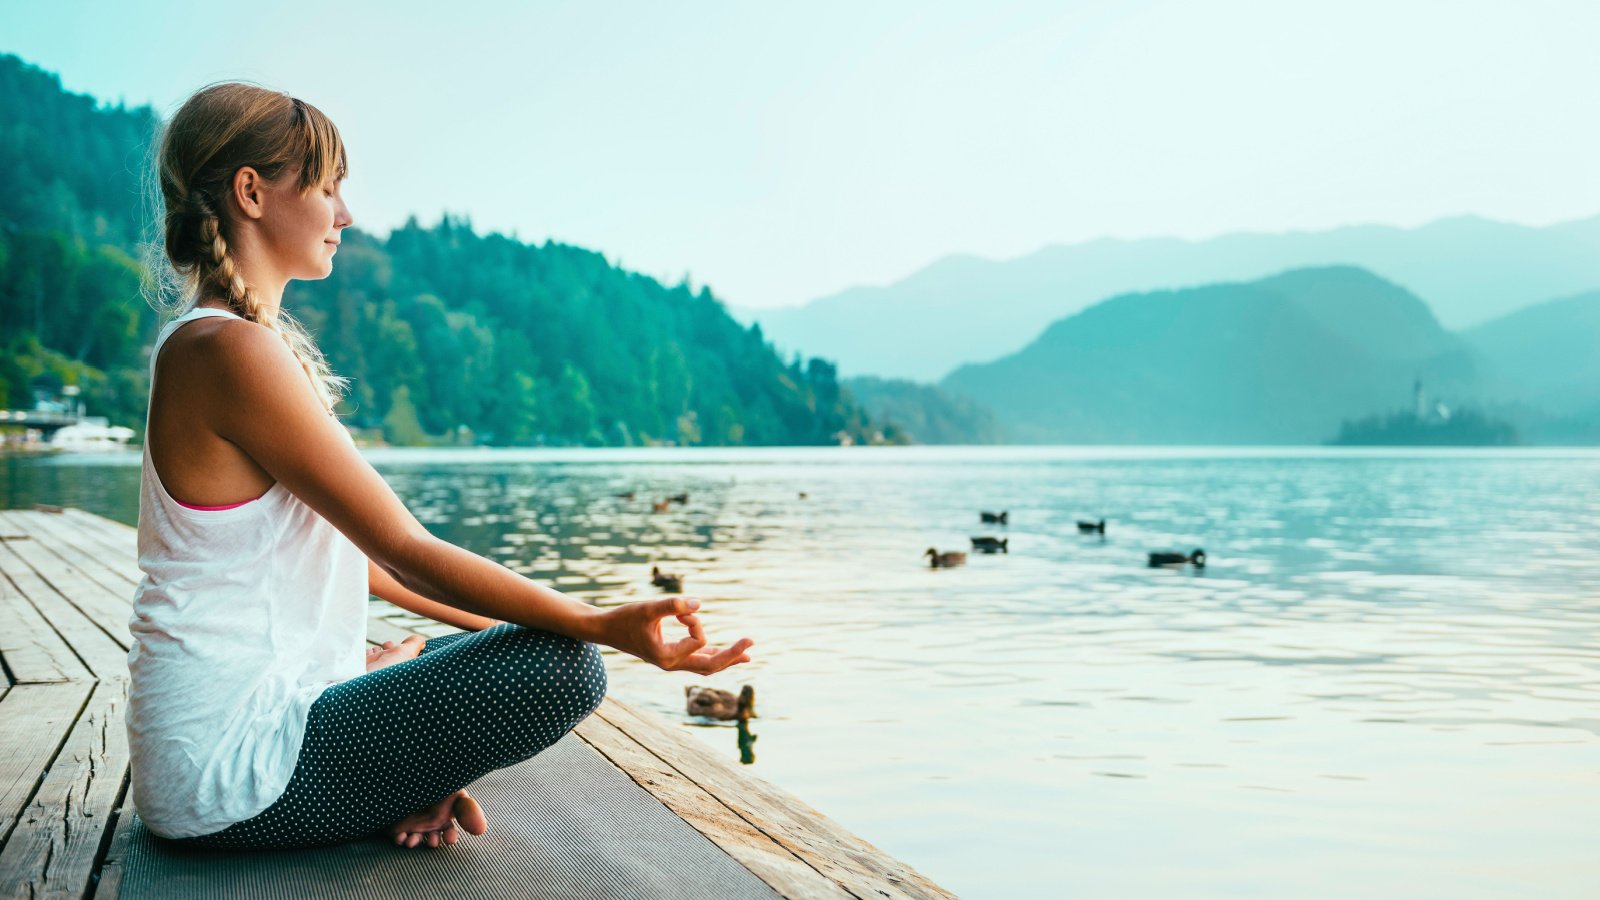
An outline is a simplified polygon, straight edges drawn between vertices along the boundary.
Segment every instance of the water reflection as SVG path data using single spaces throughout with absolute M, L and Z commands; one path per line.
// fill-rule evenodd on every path
M 763 685 L 762 735 L 775 735 L 756 764 L 750 727 L 691 731 L 965 896 L 1033 895 L 1063 891 L 1119 896 L 1415 894 L 1418 883 L 1440 896 L 1600 895 L 1600 874 L 1587 843 L 1600 823 L 1600 456 L 1590 452 L 913 450 L 508 453 L 377 451 L 369 456 L 422 522 L 442 536 L 599 605 L 659 597 L 650 568 L 683 574 L 714 639 L 755 638 L 754 662 L 709 680 L 727 689 L 754 680 Z M 81 506 L 131 523 L 138 504 L 136 464 L 6 464 L 0 484 L 7 507 L 40 500 Z M 689 726 L 681 693 L 690 680 L 608 652 L 613 692 Z M 968 547 L 978 511 L 1006 511 L 1007 553 L 975 554 L 960 568 L 929 570 L 923 549 Z M 1147 568 L 1149 552 L 1206 549 L 1205 570 Z M 1078 528 L 1105 518 L 1105 534 Z

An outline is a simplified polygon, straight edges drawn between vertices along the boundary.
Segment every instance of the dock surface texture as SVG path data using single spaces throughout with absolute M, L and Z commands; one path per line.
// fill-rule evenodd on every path
M 158 839 L 142 827 L 128 793 L 128 750 L 124 726 L 131 598 L 139 579 L 134 528 L 78 509 L 0 510 L 0 898 L 398 897 L 705 898 L 929 898 L 954 896 L 798 800 L 735 767 L 664 719 L 610 698 L 574 732 L 528 762 L 492 773 L 470 787 L 492 820 L 490 833 L 434 850 L 397 848 L 380 837 L 312 850 L 230 852 L 190 850 Z M 388 620 L 373 618 L 368 633 L 374 644 L 409 634 Z

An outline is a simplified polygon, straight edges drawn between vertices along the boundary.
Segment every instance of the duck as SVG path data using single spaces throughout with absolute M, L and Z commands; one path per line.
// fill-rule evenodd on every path
M 974 536 L 970 538 L 974 550 L 985 553 L 1008 553 L 1008 538 L 1003 539 L 990 536 Z
M 629 491 L 615 494 L 616 498 L 621 500 L 630 501 L 634 500 L 636 496 L 636 491 Z
M 671 499 L 663 499 L 653 502 L 653 508 L 654 512 L 661 513 L 669 511 L 671 506 Z
M 930 558 L 930 566 L 934 568 L 953 567 L 963 565 L 966 561 L 967 556 L 966 552 L 952 551 L 941 553 L 936 549 L 930 547 L 923 555 Z
M 754 687 L 748 684 L 741 687 L 737 695 L 725 690 L 701 686 L 685 686 L 686 708 L 689 715 L 724 720 L 746 720 L 757 717 L 754 705 Z
M 1201 549 L 1197 548 L 1188 555 L 1174 552 L 1149 552 L 1149 567 L 1155 567 L 1191 564 L 1197 568 L 1204 568 L 1206 564 L 1206 553 Z
M 686 492 L 668 496 L 666 499 L 669 502 L 675 502 L 681 505 L 687 504 L 689 496 Z
M 670 593 L 678 593 L 683 591 L 684 575 L 663 572 L 653 564 L 651 576 L 652 584 Z
M 984 524 L 1008 524 L 1008 512 L 1004 511 L 997 513 L 984 511 L 980 511 L 980 521 Z
M 1098 522 L 1094 522 L 1082 520 L 1077 520 L 1077 528 L 1080 533 L 1098 533 L 1103 535 L 1105 531 L 1106 520 L 1102 518 Z
M 798 492 L 798 500 L 804 500 L 808 499 L 808 493 L 803 491 Z

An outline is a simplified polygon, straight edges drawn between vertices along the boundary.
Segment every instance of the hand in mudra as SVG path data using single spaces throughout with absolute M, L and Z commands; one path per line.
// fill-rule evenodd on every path
M 754 643 L 748 638 L 742 638 L 727 648 L 708 646 L 700 619 L 695 612 L 699 607 L 699 601 L 683 596 L 668 599 L 630 603 L 607 610 L 604 643 L 670 671 L 688 671 L 706 676 L 751 659 L 746 652 Z M 663 619 L 673 617 L 688 628 L 688 636 L 668 642 L 662 635 Z

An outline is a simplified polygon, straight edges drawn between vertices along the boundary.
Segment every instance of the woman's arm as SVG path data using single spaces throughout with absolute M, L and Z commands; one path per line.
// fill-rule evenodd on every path
M 498 620 L 469 613 L 452 606 L 429 599 L 405 588 L 374 562 L 369 559 L 369 593 L 410 612 L 468 631 L 478 631 L 502 623 Z
M 708 647 L 696 610 L 699 602 L 681 597 L 599 609 L 536 583 L 498 563 L 433 536 L 416 519 L 354 446 L 342 425 L 325 411 L 288 346 L 268 328 L 249 321 L 230 321 L 216 328 L 193 346 L 203 371 L 211 375 L 201 387 L 203 418 L 218 435 L 240 447 L 257 464 L 352 541 L 367 557 L 408 591 L 477 616 L 524 625 L 614 647 L 666 669 L 710 674 L 749 659 L 745 652 L 754 643 L 744 638 L 726 648 Z M 661 621 L 671 615 L 687 627 L 690 636 L 670 643 L 661 636 Z

